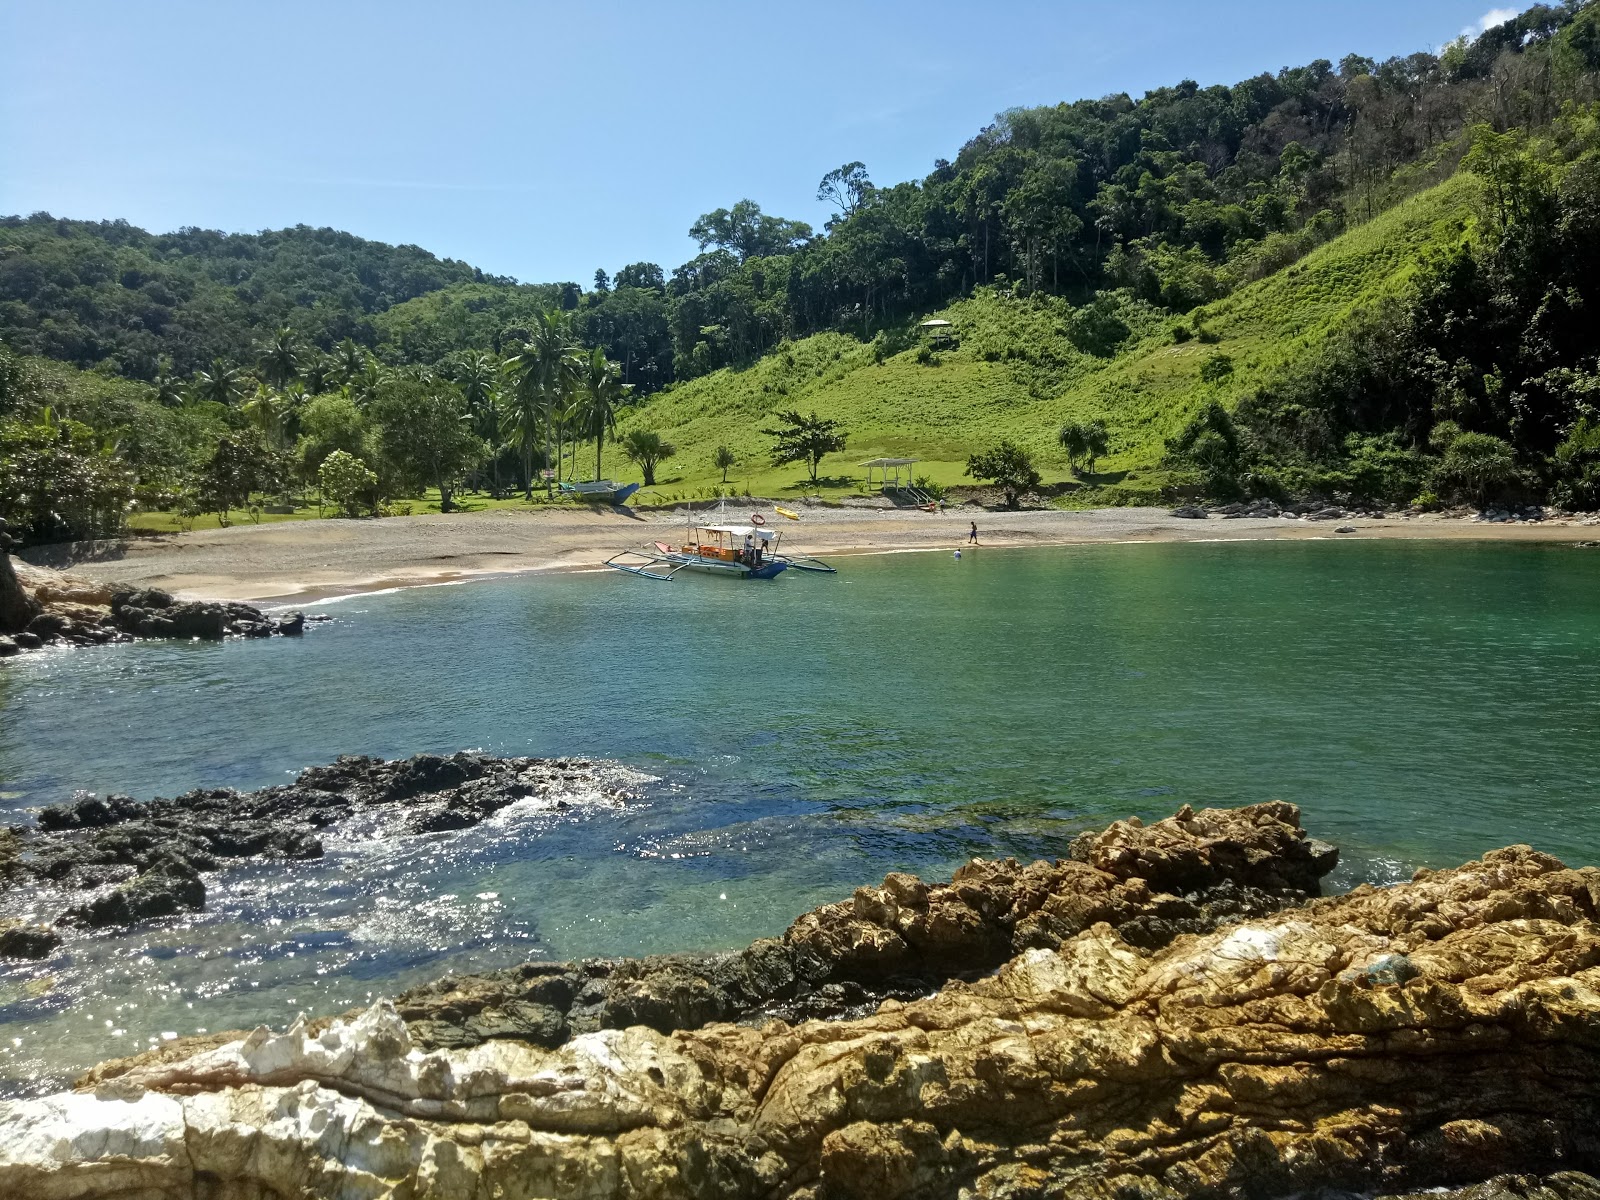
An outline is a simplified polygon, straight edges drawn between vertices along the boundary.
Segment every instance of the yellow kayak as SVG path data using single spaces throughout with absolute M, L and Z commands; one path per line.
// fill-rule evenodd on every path
M 798 521 L 800 518 L 798 513 L 790 509 L 774 505 L 774 511 L 778 514 L 789 519 Z

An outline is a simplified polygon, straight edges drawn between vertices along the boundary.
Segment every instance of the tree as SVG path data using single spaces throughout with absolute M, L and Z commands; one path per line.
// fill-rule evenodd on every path
M 713 465 L 722 472 L 721 483 L 726 486 L 728 471 L 736 464 L 737 460 L 731 449 L 724 445 L 720 445 L 714 450 Z
M 773 466 L 780 466 L 794 462 L 807 463 L 811 482 L 817 483 L 820 463 L 826 454 L 843 451 L 848 436 L 838 420 L 820 418 L 815 411 L 805 417 L 796 410 L 775 412 L 779 428 L 765 429 L 761 433 L 776 439 L 772 448 Z
M 1006 508 L 1017 509 L 1020 494 L 1038 487 L 1042 480 L 1027 452 L 1008 440 L 1002 440 L 994 448 L 969 457 L 965 474 L 972 478 L 989 481 L 1004 491 Z
M 133 475 L 91 428 L 75 421 L 59 419 L 48 406 L 33 423 L 0 421 L 0 517 L 11 522 L 10 532 L 24 544 L 82 540 L 113 535 L 121 531 L 133 493 Z
M 594 285 L 595 291 L 602 294 L 607 293 L 611 290 L 611 281 L 606 271 L 602 269 L 596 269 L 594 276 Z
M 690 229 L 690 236 L 698 242 L 702 251 L 713 245 L 736 254 L 741 263 L 750 259 L 788 254 L 812 237 L 812 229 L 808 224 L 764 214 L 755 202 L 744 198 L 730 209 L 719 209 L 701 216 Z
M 838 219 L 845 219 L 854 215 L 874 189 L 863 163 L 858 160 L 829 171 L 819 183 L 816 195 L 818 201 L 833 204 L 838 210 L 838 218 L 830 221 L 830 226 Z
M 340 507 L 350 517 L 361 516 L 363 508 L 370 507 L 370 500 L 378 484 L 378 477 L 361 459 L 344 450 L 334 450 L 321 464 L 317 472 L 318 485 L 324 497 Z
M 207 510 L 217 512 L 225 525 L 231 509 L 245 506 L 253 492 L 277 492 L 283 487 L 284 473 L 281 457 L 272 451 L 253 429 L 220 439 L 198 478 L 201 503 Z
M 1084 466 L 1085 470 L 1092 473 L 1095 461 L 1106 453 L 1108 448 L 1108 432 L 1104 422 L 1097 419 L 1086 422 L 1074 422 L 1063 425 L 1058 434 L 1059 443 L 1066 450 L 1070 466 L 1076 474 L 1080 461 Z
M 348 337 L 341 341 L 335 349 L 333 354 L 332 377 L 342 384 L 350 385 L 364 372 L 367 360 L 367 352 Z
M 1437 472 L 1438 490 L 1448 499 L 1469 501 L 1481 507 L 1502 496 L 1519 480 L 1512 447 L 1502 439 L 1481 433 L 1464 432 L 1450 440 Z
M 501 374 L 499 364 L 487 353 L 478 352 L 465 354 L 456 364 L 453 378 L 462 391 L 474 432 L 488 444 L 492 453 L 493 480 L 491 486 L 492 493 L 497 499 L 501 492 L 499 476 L 500 456 L 496 451 L 502 445 L 500 395 Z
M 1462 164 L 1483 181 L 1489 213 L 1497 234 L 1503 235 L 1513 226 L 1531 217 L 1550 196 L 1548 170 L 1529 152 L 1526 135 L 1520 129 L 1501 134 L 1488 124 L 1479 124 L 1471 129 L 1471 147 Z
M 282 389 L 299 377 L 301 365 L 301 351 L 289 326 L 279 326 L 262 349 L 258 362 L 262 378 L 274 388 Z
M 659 464 L 677 453 L 676 447 L 664 440 L 658 432 L 650 430 L 634 429 L 625 434 L 618 443 L 625 456 L 642 469 L 644 486 L 655 486 L 655 470 Z
M 615 433 L 615 417 L 618 409 L 626 399 L 631 389 L 622 383 L 616 365 L 608 361 L 601 347 L 595 347 L 590 354 L 582 380 L 580 418 L 582 425 L 596 440 L 595 480 L 601 480 L 603 441 L 607 431 Z
M 156 402 L 166 408 L 181 408 L 184 401 L 184 389 L 181 379 L 173 373 L 171 359 L 164 356 L 158 360 L 156 377 L 153 382 L 153 391 Z M 5 407 L 0 402 L 0 411 Z
M 551 460 L 551 443 L 556 411 L 568 402 L 581 366 L 565 315 L 550 308 L 539 314 L 530 331 L 530 336 L 503 366 L 513 383 L 502 404 L 502 432 L 507 439 L 519 442 L 524 462 L 525 496 L 532 499 L 532 463 L 538 428 L 543 425 L 546 464 Z
M 403 485 L 418 489 L 430 485 L 439 489 L 441 513 L 454 510 L 453 492 L 462 478 L 486 458 L 489 447 L 471 431 L 471 418 L 459 389 L 445 381 L 401 377 L 393 380 L 380 390 L 373 404 L 373 415 L 378 424 L 380 450 Z
M 321 465 L 330 455 L 341 451 L 352 457 L 361 457 L 367 453 L 368 430 L 366 417 L 346 391 L 313 397 L 302 410 L 300 422 L 302 435 L 297 446 L 301 478 L 309 482 L 318 480 Z
M 629 288 L 664 292 L 666 288 L 666 279 L 662 268 L 655 263 L 640 262 L 627 265 L 618 272 L 614 281 L 614 287 L 618 289 Z
M 192 390 L 197 399 L 230 407 L 242 394 L 244 385 L 242 371 L 219 358 L 214 360 L 210 369 L 195 372 Z
M 1200 374 L 1201 381 L 1208 385 L 1220 384 L 1233 376 L 1235 369 L 1234 361 L 1230 355 L 1223 353 L 1214 353 L 1201 365 Z

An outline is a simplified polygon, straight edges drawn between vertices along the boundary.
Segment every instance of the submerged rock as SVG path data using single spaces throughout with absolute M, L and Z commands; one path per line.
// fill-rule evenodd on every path
M 427 1049 L 389 1002 L 340 1020 L 173 1045 L 90 1072 L 76 1092 L 0 1104 L 0 1195 L 87 1200 L 129 1195 L 503 1197 L 773 1197 L 791 1200 L 1092 1197 L 1167 1200 L 1411 1194 L 1453 1186 L 1461 1200 L 1593 1200 L 1600 1155 L 1600 875 L 1516 846 L 1454 870 L 1420 872 L 1411 883 L 1298 904 L 1149 948 L 1129 942 L 1104 918 L 1012 954 L 995 973 L 848 1020 L 709 1025 L 667 1033 L 641 1025 L 579 1034 L 554 1049 L 498 1038 L 467 1048 Z M 1184 877 L 1207 855 L 1152 856 L 1133 828 L 1099 847 L 1124 867 L 1141 860 Z M 982 944 L 980 925 L 1004 926 L 993 890 L 950 884 L 970 927 L 949 944 Z M 934 911 L 937 891 L 901 877 L 870 893 L 862 921 L 878 929 L 885 894 L 912 913 Z M 1140 879 L 1152 905 L 1161 899 L 1152 881 L 1121 874 L 1103 884 L 1106 897 Z M 1211 859 L 1236 865 L 1252 857 L 1221 846 Z
M 37 960 L 47 958 L 61 943 L 61 937 L 55 930 L 46 925 L 31 924 L 10 920 L 0 920 L 0 959 Z
M 42 809 L 35 829 L 16 834 L 25 855 L 17 857 L 9 874 L 0 875 L 0 890 L 29 880 L 85 896 L 61 915 L 64 925 L 94 928 L 119 927 L 205 907 L 205 887 L 199 873 L 219 869 L 226 861 L 253 858 L 296 860 L 322 856 L 321 832 L 360 812 L 393 811 L 396 833 L 421 833 L 474 826 L 517 800 L 550 795 L 552 802 L 582 786 L 610 804 L 625 801 L 627 794 L 602 784 L 595 766 L 587 761 L 508 758 L 462 753 L 450 756 L 424 755 L 396 762 L 355 755 L 303 771 L 292 784 L 246 792 L 204 788 L 173 798 L 141 802 L 125 795 L 78 794 L 70 804 Z

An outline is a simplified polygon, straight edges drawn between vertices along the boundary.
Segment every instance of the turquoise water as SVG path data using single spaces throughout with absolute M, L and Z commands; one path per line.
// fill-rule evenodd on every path
M 354 833 L 319 862 L 224 873 L 203 916 L 125 936 L 78 939 L 49 963 L 0 973 L 0 1090 L 35 1089 L 75 1068 L 162 1037 L 336 1010 L 430 977 L 525 959 L 731 947 L 781 930 L 796 914 L 896 868 L 941 875 L 970 855 L 1059 856 L 1074 833 L 1121 816 L 1283 798 L 1303 806 L 1308 827 L 1346 850 L 1337 882 L 1388 881 L 1524 840 L 1579 864 L 1600 860 L 1593 737 L 1600 720 L 1600 554 L 1565 547 L 1300 542 L 1287 544 L 1111 546 L 844 559 L 838 578 L 786 576 L 769 584 L 694 578 L 660 585 L 614 574 L 520 577 L 351 598 L 325 607 L 337 620 L 296 641 L 137 645 L 31 656 L 0 666 L 0 815 L 67 798 L 73 789 L 168 795 L 197 786 L 262 786 L 348 751 L 396 756 L 457 749 L 612 758 L 638 774 L 636 804 L 503 819 L 475 831 L 381 843 Z

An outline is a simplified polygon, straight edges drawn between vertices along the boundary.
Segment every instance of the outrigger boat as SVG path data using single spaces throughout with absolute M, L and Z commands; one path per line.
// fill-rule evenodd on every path
M 782 534 L 765 526 L 765 519 L 756 513 L 750 525 L 718 524 L 689 527 L 684 544 L 675 546 L 658 540 L 638 550 L 626 550 L 612 557 L 604 564 L 625 573 L 665 581 L 674 578 L 680 571 L 691 570 L 742 578 L 771 579 L 789 569 L 835 575 L 836 569 L 810 556 L 786 556 L 778 553 Z
M 561 494 L 581 501 L 599 503 L 621 504 L 638 491 L 641 485 L 634 483 L 623 485 L 610 480 L 598 480 L 591 482 L 558 484 Z

